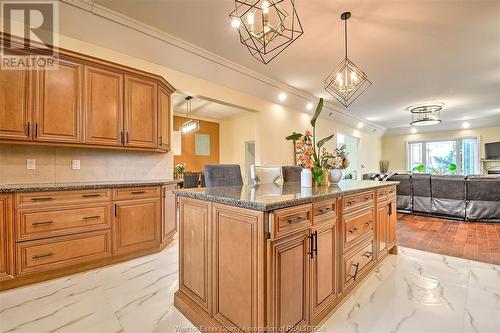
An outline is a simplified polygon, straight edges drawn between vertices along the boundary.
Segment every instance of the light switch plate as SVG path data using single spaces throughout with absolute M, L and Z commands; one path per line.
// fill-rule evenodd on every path
M 75 170 L 80 170 L 80 160 L 72 160 L 72 169 Z
M 26 169 L 29 170 L 35 170 L 36 168 L 36 164 L 35 159 L 27 159 L 26 162 Z

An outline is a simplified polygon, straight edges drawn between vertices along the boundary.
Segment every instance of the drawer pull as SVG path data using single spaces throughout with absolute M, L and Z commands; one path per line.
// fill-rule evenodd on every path
M 362 255 L 368 258 L 372 257 L 373 253 L 372 255 L 372 252 L 368 251 L 364 254 Z
M 366 226 L 367 224 L 368 226 L 372 224 L 373 222 L 374 221 L 370 221 L 366 222 Z
M 319 212 L 322 214 L 326 213 L 332 210 L 332 208 L 330 207 L 326 207 L 328 208 L 320 209 L 319 208 Z
M 53 256 L 55 254 L 52 252 L 50 252 L 45 254 L 32 256 L 33 261 L 34 260 L 41 259 Z
M 54 199 L 51 197 L 35 197 L 30 199 L 32 200 L 30 201 L 49 201 Z
M 310 244 L 310 253 L 308 250 L 307 254 L 309 254 L 311 259 L 313 259 L 314 255 L 314 234 L 306 236 L 309 238 Z
M 42 221 L 40 222 L 33 222 L 32 225 L 33 226 L 51 225 L 54 224 L 54 221 Z
M 300 217 L 300 216 L 294 219 L 288 219 L 288 221 L 287 221 L 289 225 L 301 222 L 304 218 L 305 217 Z
M 346 206 L 350 206 L 357 201 L 348 201 L 346 204 Z
M 143 194 L 147 192 L 143 190 L 141 191 L 133 191 L 130 193 L 135 195 L 136 194 Z
M 82 197 L 85 198 L 99 197 L 102 195 L 100 194 L 82 194 Z
M 359 229 L 355 227 L 354 227 L 350 229 L 349 232 L 350 233 L 352 234 L 353 233 L 357 231 Z
M 85 216 L 87 217 L 83 217 L 82 220 L 91 220 L 98 219 L 102 216 Z
M 360 263 L 359 262 L 355 264 L 351 263 L 352 266 L 355 266 L 355 271 L 354 275 L 350 275 L 349 273 L 349 276 L 353 278 L 353 281 L 355 281 L 357 277 L 359 271 L 359 267 Z

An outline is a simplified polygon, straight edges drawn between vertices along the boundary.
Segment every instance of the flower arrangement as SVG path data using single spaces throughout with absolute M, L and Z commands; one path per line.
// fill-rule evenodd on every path
M 184 163 L 180 163 L 176 165 L 175 164 L 174 171 L 174 175 L 176 179 L 180 177 L 184 174 L 186 164 Z
M 323 168 L 328 170 L 335 169 L 345 169 L 349 166 L 350 162 L 348 158 L 348 152 L 346 152 L 346 145 L 342 145 L 340 148 L 336 148 L 332 153 L 324 148 L 322 149 L 321 160 L 321 164 Z

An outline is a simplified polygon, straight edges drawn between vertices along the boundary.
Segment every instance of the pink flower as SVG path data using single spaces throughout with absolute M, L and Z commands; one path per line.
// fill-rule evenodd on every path
M 305 135 L 306 136 L 312 136 L 312 134 L 310 130 L 306 130 Z

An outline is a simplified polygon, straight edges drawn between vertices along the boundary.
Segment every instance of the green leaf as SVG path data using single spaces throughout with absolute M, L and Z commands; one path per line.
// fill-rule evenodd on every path
M 286 137 L 285 139 L 288 140 L 292 140 L 297 141 L 302 136 L 304 136 L 300 133 L 293 133 L 293 134 Z
M 416 172 L 421 172 L 421 173 L 425 171 L 425 167 L 424 165 L 420 165 L 418 166 L 413 168 L 413 171 Z
M 455 172 L 457 169 L 457 165 L 453 163 L 452 162 L 449 166 L 449 169 L 451 172 Z
M 333 134 L 329 136 L 324 138 L 319 141 L 318 140 L 317 146 L 319 150 L 323 145 L 334 137 L 334 134 Z
M 312 127 L 315 127 L 316 123 L 316 121 L 322 111 L 323 105 L 323 98 L 320 98 L 320 99 L 316 108 L 316 110 L 312 118 L 311 119 L 310 123 Z

